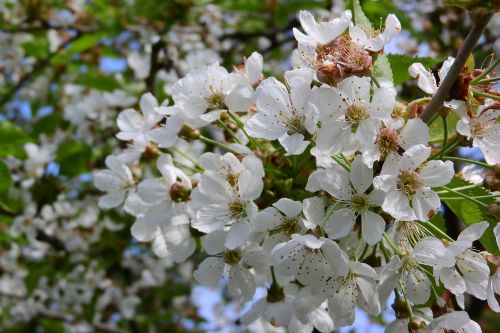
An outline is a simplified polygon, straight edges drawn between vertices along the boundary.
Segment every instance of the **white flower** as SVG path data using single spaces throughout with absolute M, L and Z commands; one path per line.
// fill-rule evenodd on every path
M 383 121 L 389 120 L 393 111 L 395 102 L 395 95 L 393 89 L 383 87 L 375 89 L 372 97 L 370 96 L 371 82 L 370 77 L 349 77 L 338 84 L 336 88 L 322 87 L 314 90 L 311 95 L 311 101 L 318 109 L 322 126 L 318 130 L 315 150 L 332 155 L 336 155 L 344 151 L 352 145 L 368 142 L 375 142 L 376 136 Z
M 234 78 L 236 82 L 241 82 L 241 84 L 247 84 L 254 85 L 259 83 L 263 78 L 262 72 L 263 66 L 263 59 L 262 55 L 257 52 L 253 52 L 249 58 L 245 60 L 244 65 L 239 67 L 235 67 Z
M 121 140 L 133 140 L 134 142 L 145 143 L 149 141 L 148 135 L 151 131 L 163 117 L 163 115 L 157 112 L 158 103 L 155 97 L 150 93 L 145 93 L 140 100 L 140 109 L 142 114 L 132 109 L 126 109 L 120 113 L 117 119 L 117 125 L 121 131 L 116 136 Z
M 401 25 L 397 17 L 393 14 L 389 14 L 386 19 L 383 32 L 369 31 L 365 31 L 362 26 L 356 25 L 351 25 L 349 29 L 349 33 L 352 40 L 357 44 L 361 46 L 365 49 L 375 52 L 381 51 L 384 47 L 385 44 L 389 43 L 391 39 L 401 31 Z
M 242 323 L 246 325 L 250 324 L 261 317 L 268 322 L 277 327 L 288 327 L 289 324 L 294 316 L 293 298 L 286 296 L 281 300 L 274 301 L 268 300 L 266 296 L 253 303 L 251 308 L 245 313 L 241 319 Z
M 320 279 L 324 276 L 338 276 L 345 275 L 348 269 L 347 262 L 347 254 L 339 248 L 337 244 L 331 240 L 323 237 L 319 239 L 312 235 L 304 235 L 294 234 L 290 241 L 276 245 L 270 255 L 271 260 L 279 272 L 286 276 L 294 276 L 303 285 L 315 287 Z
M 256 176 L 249 170 L 244 170 L 237 177 L 227 180 L 221 174 L 209 171 L 204 173 L 201 177 L 198 187 L 201 198 L 205 203 L 196 213 L 196 218 L 193 222 L 192 226 L 202 232 L 208 233 L 222 229 L 226 226 L 230 227 L 225 245 L 229 248 L 235 248 L 240 246 L 246 242 L 250 237 L 252 232 L 251 220 L 257 212 L 257 208 L 253 201 L 259 197 L 263 188 L 263 182 L 261 178 Z
M 285 72 L 285 78 L 290 91 L 288 91 L 287 87 L 273 77 L 267 79 L 262 82 L 257 89 L 256 98 L 257 114 L 247 121 L 245 125 L 246 130 L 250 136 L 270 140 L 278 139 L 283 147 L 286 149 L 286 155 L 297 155 L 302 153 L 310 143 L 304 137 L 314 134 L 316 127 L 316 122 L 315 109 L 308 104 L 308 97 L 311 91 L 310 85 L 312 81 L 312 74 L 307 71 L 299 69 Z
M 382 190 L 387 193 L 386 197 L 382 206 L 383 209 L 397 219 L 409 221 L 413 220 L 428 221 L 436 212 L 440 205 L 440 201 L 438 195 L 430 188 L 445 185 L 450 182 L 454 174 L 453 162 L 449 161 L 446 162 L 435 160 L 430 161 L 422 167 L 421 166 L 427 159 L 431 152 L 430 148 L 420 144 L 410 147 L 401 157 L 397 156 L 392 160 L 386 160 L 382 168 L 380 175 L 374 178 L 374 187 Z
M 300 233 L 305 229 L 302 219 L 300 216 L 303 208 L 301 201 L 294 201 L 287 198 L 283 198 L 274 203 L 273 202 L 273 207 L 268 207 L 257 214 L 254 220 L 254 229 L 258 232 L 269 232 L 266 237 L 262 246 L 266 250 L 270 251 L 276 244 L 288 241 L 293 234 Z
M 99 199 L 99 207 L 106 209 L 117 207 L 123 202 L 128 191 L 134 184 L 133 178 L 130 169 L 115 156 L 108 156 L 105 161 L 106 165 L 110 170 L 102 170 L 94 172 L 93 179 L 94 177 L 94 184 L 100 191 L 109 192 Z
M 371 166 L 376 160 L 390 159 L 394 158 L 391 154 L 399 154 L 397 150 L 401 149 L 406 150 L 415 145 L 420 144 L 427 145 L 430 138 L 428 126 L 419 118 L 409 119 L 406 123 L 400 118 L 396 119 L 392 118 L 384 122 L 384 126 L 380 127 L 376 135 L 375 142 L 367 141 L 361 142 L 363 160 L 367 166 Z
M 463 311 L 453 311 L 455 312 L 448 313 L 434 319 L 426 328 L 422 329 L 422 332 L 429 333 L 443 333 L 452 331 L 460 333 L 481 333 L 482 331 L 480 326 L 475 322 L 471 320 L 467 312 Z
M 138 186 L 138 193 L 141 199 L 150 206 L 144 214 L 144 227 L 148 226 L 148 228 L 154 229 L 169 218 L 177 206 L 182 206 L 184 201 L 187 201 L 191 190 L 191 182 L 188 176 L 181 170 L 174 166 L 173 161 L 171 156 L 167 154 L 159 155 L 156 165 L 162 176 L 162 179 L 144 179 Z
M 468 112 L 466 105 L 463 101 L 453 100 L 445 104 L 455 110 L 461 118 L 456 126 L 457 132 L 466 137 L 473 140 L 473 146 L 481 149 L 485 159 L 488 164 L 495 164 L 500 163 L 500 110 L 493 108 L 494 101 L 488 101 L 483 105 L 479 106 L 475 114 Z
M 372 245 L 380 241 L 385 227 L 385 221 L 380 215 L 370 210 L 373 207 L 380 206 L 384 200 L 384 193 L 379 190 L 373 190 L 368 193 L 366 193 L 372 185 L 373 179 L 373 170 L 363 164 L 361 156 L 357 155 L 351 164 L 349 173 L 344 169 L 340 167 L 336 167 L 315 172 L 309 178 L 314 177 L 319 184 L 319 187 L 327 192 L 336 199 L 341 209 L 336 210 L 326 222 L 325 229 L 329 238 L 336 239 L 343 238 L 352 232 L 356 220 L 360 215 L 361 221 L 362 235 L 368 244 Z
M 132 226 L 131 231 L 132 235 L 138 240 L 142 242 L 152 242 L 152 251 L 159 257 L 166 258 L 178 263 L 184 262 L 195 250 L 196 243 L 190 232 L 190 220 L 188 214 L 181 214 L 167 217 L 161 220 L 154 226 L 149 225 L 143 217 L 138 217 L 136 221 Z
M 455 295 L 460 295 L 464 293 L 469 285 L 470 293 L 477 297 L 484 295 L 484 291 L 478 293 L 477 290 L 484 289 L 481 284 L 488 279 L 489 273 L 489 269 L 486 260 L 478 253 L 471 250 L 473 241 L 478 240 L 488 227 L 488 222 L 482 222 L 473 224 L 465 229 L 458 237 L 456 241 L 452 242 L 447 245 L 447 250 L 452 254 L 456 261 L 456 266 L 450 267 L 442 267 L 434 270 L 434 275 L 439 278 L 446 288 Z
M 344 326 L 351 325 L 355 320 L 354 311 L 356 305 L 363 309 L 370 315 L 378 315 L 381 309 L 376 284 L 378 277 L 376 272 L 373 268 L 366 264 L 348 260 L 348 270 L 347 274 L 337 277 L 327 276 L 322 278 L 321 283 L 321 291 L 328 299 L 329 304 L 328 308 L 331 315 L 336 326 Z
M 151 57 L 148 53 L 131 52 L 127 57 L 127 62 L 130 67 L 133 70 L 135 78 L 139 80 L 143 80 L 148 77 L 150 72 L 151 62 Z
M 487 287 L 487 301 L 489 306 L 492 310 L 496 312 L 500 312 L 500 306 L 497 300 L 496 294 L 500 294 L 500 269 L 497 267 L 494 273 L 489 277 Z M 500 221 L 494 228 L 493 230 L 496 240 L 498 246 L 500 247 Z
M 340 18 L 332 19 L 326 22 L 318 22 L 309 11 L 301 10 L 298 15 L 300 23 L 306 34 L 295 28 L 293 29 L 293 33 L 298 42 L 316 47 L 322 45 L 328 44 L 343 33 L 348 27 L 351 22 L 351 11 L 345 11 Z
M 408 71 L 411 76 L 417 79 L 417 83 L 418 87 L 428 94 L 433 95 L 437 92 L 438 86 L 435 79 L 433 73 L 428 70 L 420 63 L 414 63 L 409 67 Z M 449 70 L 455 59 L 453 57 L 449 57 L 443 64 L 441 68 L 438 72 L 440 82 L 443 82 Z
M 26 172 L 28 176 L 38 178 L 42 176 L 44 172 L 44 170 L 48 163 L 54 159 L 54 147 L 51 145 L 37 145 L 33 143 L 25 143 L 24 148 L 28 157 L 24 162 L 24 167 Z
M 206 259 L 201 263 L 198 269 L 194 272 L 194 276 L 197 281 L 206 286 L 214 288 L 219 285 L 219 281 L 224 275 L 228 280 L 228 286 L 230 294 L 234 297 L 241 297 L 245 301 L 250 300 L 255 293 L 256 285 L 254 274 L 249 268 L 254 268 L 257 272 L 262 272 L 267 266 L 265 254 L 257 244 L 253 243 L 248 244 L 239 248 L 227 249 L 223 246 L 226 238 L 225 231 L 219 230 L 205 236 L 202 240 L 202 244 L 205 251 L 210 255 L 214 256 Z
M 189 121 L 190 125 L 197 127 L 205 125 L 218 119 L 220 115 L 224 110 L 228 110 L 236 112 L 246 112 L 250 106 L 253 93 L 253 89 L 249 84 L 243 85 L 236 82 L 231 74 L 217 63 L 216 63 L 191 71 L 183 78 L 178 81 L 172 89 L 172 96 L 176 104 L 180 105 L 183 113 Z

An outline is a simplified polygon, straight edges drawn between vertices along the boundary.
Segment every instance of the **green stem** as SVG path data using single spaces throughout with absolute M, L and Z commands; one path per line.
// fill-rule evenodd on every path
M 478 76 L 472 80 L 470 84 L 473 85 L 477 84 L 480 81 L 485 77 L 493 70 L 494 70 L 496 66 L 500 63 L 500 58 L 498 58 L 488 67 Z
M 484 162 L 468 159 L 459 157 L 449 156 L 445 156 L 440 158 L 444 160 L 449 160 L 462 162 L 467 163 L 478 165 L 489 169 L 493 169 L 493 166 L 488 164 Z
M 444 154 L 444 149 L 447 145 L 448 139 L 448 127 L 447 120 L 445 115 L 442 115 L 441 118 L 442 118 L 444 134 L 443 139 L 443 148 L 440 155 L 439 155 L 441 159 L 443 158 Z
M 397 255 L 400 256 L 401 254 L 400 250 L 398 248 L 393 242 L 390 238 L 388 234 L 385 232 L 384 231 L 383 236 L 386 241 Z
M 443 156 L 454 150 L 460 143 L 460 141 L 459 140 L 455 140 L 447 147 L 443 147 L 443 149 L 439 152 L 433 155 L 429 158 L 429 160 L 436 159 L 438 156 L 443 155 Z
M 378 81 L 374 76 L 375 75 L 371 75 L 371 78 L 377 87 L 378 88 L 382 87 L 381 86 L 381 85 Z
M 339 203 L 338 201 L 333 204 L 334 205 L 329 206 L 326 212 L 322 222 L 321 223 L 321 228 L 323 228 L 327 221 L 333 213 L 334 212 L 336 207 L 337 207 Z
M 240 129 L 248 139 L 249 141 L 254 147 L 260 149 L 258 150 L 262 150 L 262 148 L 258 142 L 245 131 L 244 125 L 240 118 L 235 114 L 231 111 L 228 111 L 229 116 L 232 118 L 235 123 Z
M 479 196 L 474 196 L 470 198 L 479 199 L 493 199 L 499 197 L 500 197 L 500 194 L 496 193 L 496 194 L 487 195 Z M 462 198 L 454 197 L 440 197 L 441 200 L 462 200 Z
M 445 186 L 442 186 L 440 187 L 447 191 L 458 195 L 479 205 L 486 208 L 488 205 L 463 193 L 457 191 L 453 189 L 449 188 Z
M 419 98 L 410 102 L 406 107 L 406 110 L 409 112 L 411 108 L 414 104 L 419 104 L 423 102 L 430 101 L 431 99 L 431 97 L 422 97 L 424 98 Z M 429 123 L 430 125 L 430 122 Z
M 195 168 L 174 160 L 173 162 L 177 167 L 184 168 L 188 169 L 194 172 L 195 173 L 201 172 L 200 171 L 200 170 L 196 168 Z
M 430 222 L 419 222 L 421 221 L 417 222 L 425 229 L 427 229 L 427 227 L 432 230 L 434 234 L 438 234 L 442 237 L 450 241 L 454 241 L 453 239 L 440 229 Z
M 500 81 L 500 77 L 495 77 L 493 78 L 481 80 L 476 83 L 480 84 L 489 83 L 493 83 L 499 81 Z
M 238 154 L 238 152 L 236 151 L 231 147 L 227 145 L 202 135 L 201 134 L 198 138 L 203 141 L 220 147 L 225 149 L 226 150 L 235 154 Z
M 348 165 L 344 164 L 344 162 L 342 160 L 335 156 L 332 156 L 332 160 L 333 158 L 334 160 L 335 161 L 345 169 L 348 171 L 350 171 L 350 169 Z
M 480 184 L 474 184 L 470 185 L 454 188 L 455 191 L 465 190 L 475 188 L 481 186 Z M 439 191 L 439 190 L 435 192 L 438 194 L 445 194 L 449 192 L 445 191 Z M 439 186 L 438 188 L 440 188 Z
M 219 125 L 220 126 L 233 138 L 236 142 L 240 144 L 242 143 L 238 137 L 236 135 L 222 120 L 218 119 L 217 122 Z
M 484 93 L 473 90 L 472 89 L 473 94 L 479 96 L 492 99 L 498 101 L 500 101 L 500 96 L 492 95 L 493 94 Z
M 177 153 L 191 162 L 199 171 L 203 172 L 204 170 L 204 168 L 199 164 L 191 157 L 187 154 L 178 149 L 177 147 L 173 146 L 169 148 L 169 149 Z

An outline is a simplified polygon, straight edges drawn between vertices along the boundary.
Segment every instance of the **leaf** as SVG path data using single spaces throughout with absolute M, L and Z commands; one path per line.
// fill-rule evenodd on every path
M 106 76 L 99 73 L 95 71 L 90 71 L 80 75 L 75 81 L 76 84 L 79 84 L 87 87 L 96 89 L 110 92 L 116 89 L 120 89 L 120 85 L 113 76 Z
M 377 78 L 381 78 L 382 77 L 387 79 L 391 81 L 392 83 L 393 79 L 393 72 L 390 65 L 387 55 L 383 54 L 379 54 L 374 64 L 374 67 L 373 76 Z
M 442 58 L 419 57 L 415 57 L 407 55 L 401 54 L 387 54 L 394 77 L 394 85 L 400 84 L 412 78 L 408 72 L 408 68 L 414 63 L 422 63 L 425 68 L 431 68 L 442 61 Z
M 25 52 L 25 55 L 34 57 L 38 59 L 44 58 L 48 56 L 50 52 L 49 45 L 49 43 L 45 35 L 44 37 L 39 37 L 32 40 L 26 42 L 21 45 Z
M 437 214 L 428 222 L 431 223 L 439 229 L 443 231 L 444 232 L 446 232 L 446 227 L 444 218 L 441 214 Z M 435 236 L 440 237 L 440 235 L 439 234 L 435 234 Z
M 60 127 L 63 122 L 63 117 L 58 113 L 53 113 L 39 118 L 33 127 L 32 134 L 33 137 L 37 137 L 43 133 L 48 134 L 52 134 Z
M 441 119 L 437 119 L 429 126 L 430 142 L 433 143 L 437 143 L 442 144 L 444 137 L 444 128 L 443 123 Z M 446 117 L 448 137 L 449 138 L 453 136 L 457 133 L 456 130 L 456 126 L 460 118 L 455 112 L 450 112 Z
M 78 39 L 71 43 L 71 48 L 70 48 L 73 53 L 81 53 L 86 50 L 97 44 L 105 35 L 104 31 L 100 31 L 98 32 L 86 34 Z
M 87 172 L 88 170 L 87 166 L 90 161 L 92 153 L 90 147 L 87 146 L 80 142 L 70 140 L 62 143 L 59 147 L 56 154 L 56 160 L 60 165 L 59 173 L 69 176 L 76 176 L 83 173 Z
M 358 25 L 362 27 L 365 31 L 370 32 L 374 31 L 374 29 L 370 21 L 363 11 L 363 10 L 360 4 L 359 0 L 353 0 L 353 19 L 356 25 Z
M 8 121 L 2 121 L 0 124 L 0 157 L 4 157 L 11 156 L 22 159 L 27 157 L 26 155 L 23 145 L 31 140 L 27 134 L 18 126 Z
M 468 225 L 484 221 L 489 222 L 489 227 L 480 240 L 486 249 L 488 251 L 494 254 L 500 254 L 495 237 L 493 233 L 493 229 L 496 225 L 495 221 L 486 215 L 486 208 L 475 203 L 450 192 L 439 196 L 440 198 L 453 213 L 458 216 L 461 221 Z M 471 197 L 486 196 L 491 195 L 491 192 L 481 186 L 477 186 L 472 188 L 461 190 L 458 188 L 472 185 L 472 184 L 458 177 L 454 177 L 450 183 L 447 186 Z M 488 197 L 490 198 L 481 198 L 477 200 L 487 205 L 495 202 L 494 198 Z
M 4 162 L 0 161 L 0 193 L 6 193 L 9 189 L 11 185 L 12 181 L 11 175 L 10 171 L 8 167 Z

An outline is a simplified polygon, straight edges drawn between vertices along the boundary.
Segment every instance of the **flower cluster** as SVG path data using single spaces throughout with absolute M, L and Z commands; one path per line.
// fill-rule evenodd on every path
M 473 146 L 479 147 L 490 165 L 500 162 L 500 128 L 498 103 L 488 97 L 471 101 L 470 95 L 447 101 L 445 111 L 458 115 L 455 136 L 436 142 L 431 141 L 428 125 L 418 117 L 418 109 L 427 98 L 404 104 L 397 97 L 397 90 L 387 78 L 376 76 L 374 69 L 377 58 L 382 56 L 384 47 L 401 29 L 398 19 L 392 14 L 387 17 L 382 32 L 354 23 L 349 10 L 338 18 L 318 22 L 309 12 L 301 11 L 298 16 L 304 32 L 294 28 L 299 58 L 295 67 L 284 74 L 284 81 L 263 75 L 263 57 L 255 52 L 231 72 L 216 63 L 191 71 L 173 85 L 171 92 L 173 104 L 161 103 L 150 93 L 141 96 L 140 111 L 127 109 L 118 116 L 118 139 L 129 142 L 128 150 L 105 159 L 109 169 L 95 172 L 94 181 L 97 188 L 107 193 L 99 203 L 102 208 L 122 207 L 136 219 L 131 232 L 141 242 L 151 242 L 155 255 L 182 263 L 197 250 L 207 255 L 193 274 L 198 283 L 215 288 L 224 281 L 233 300 L 253 303 L 241 320 L 246 325 L 260 319 L 293 332 L 329 331 L 353 324 L 356 305 L 372 316 L 380 315 L 392 293 L 397 319 L 388 326 L 388 332 L 400 332 L 406 328 L 434 332 L 453 330 L 475 332 L 481 329 L 464 311 L 453 312 L 452 301 L 441 298 L 441 286 L 453 294 L 458 306 L 463 308 L 466 294 L 486 300 L 494 311 L 500 311 L 495 294 L 500 292 L 498 270 L 492 253 L 474 251 L 473 243 L 484 234 L 493 232 L 486 221 L 470 225 L 455 239 L 450 238 L 436 222 L 441 208 L 441 198 L 479 201 L 452 184 L 457 180 L 453 158 L 446 158 L 451 149 L 470 141 Z M 434 76 L 420 63 L 408 68 L 424 92 L 434 95 L 438 88 Z M 442 80 L 454 59 L 449 58 L 438 73 Z M 156 159 L 156 167 L 140 169 L 140 162 Z M 268 290 L 264 298 L 253 299 L 258 287 Z

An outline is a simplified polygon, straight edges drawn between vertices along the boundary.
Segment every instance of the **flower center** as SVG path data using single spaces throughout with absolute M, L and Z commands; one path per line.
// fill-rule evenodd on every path
M 237 249 L 233 249 L 235 250 L 227 250 L 223 252 L 223 258 L 224 262 L 230 265 L 234 265 L 239 263 L 241 259 L 241 250 Z
M 363 104 L 359 103 L 354 103 L 348 107 L 346 117 L 347 115 L 347 118 L 351 124 L 351 128 L 353 132 L 355 132 L 361 120 L 365 119 L 368 117 L 368 113 L 366 108 Z
M 361 212 L 366 210 L 369 206 L 368 200 L 368 196 L 365 194 L 357 194 L 353 196 L 351 200 L 351 204 L 352 208 L 358 212 Z
M 415 194 L 416 190 L 421 186 L 421 184 L 418 173 L 414 171 L 410 170 L 400 170 L 399 177 L 398 189 L 404 191 L 407 195 L 411 195 Z
M 224 96 L 223 94 L 219 92 L 216 92 L 209 96 L 208 100 L 209 108 L 212 109 L 223 109 L 226 107 L 224 101 Z
M 369 53 L 355 43 L 348 36 L 340 36 L 328 44 L 318 46 L 316 50 L 317 57 L 315 63 L 316 67 L 320 73 L 336 82 L 338 82 L 351 75 L 365 75 L 371 73 L 372 62 L 372 58 Z
M 297 219 L 289 218 L 288 218 L 283 221 L 282 228 L 281 227 L 282 232 L 289 236 L 290 236 L 300 231 L 300 226 Z
M 241 218 L 245 216 L 246 216 L 246 205 L 244 202 L 240 201 L 234 201 L 230 203 L 229 204 L 229 210 L 232 218 L 237 219 Z
M 305 129 L 303 125 L 303 121 L 302 117 L 296 116 L 287 121 L 288 128 L 289 130 L 287 134 L 290 135 L 292 135 L 296 133 L 304 133 L 305 131 Z
M 394 152 L 398 150 L 399 146 L 397 139 L 398 135 L 396 131 L 388 128 L 382 128 L 379 132 L 376 142 L 380 151 L 382 154 L 386 154 L 390 152 Z

